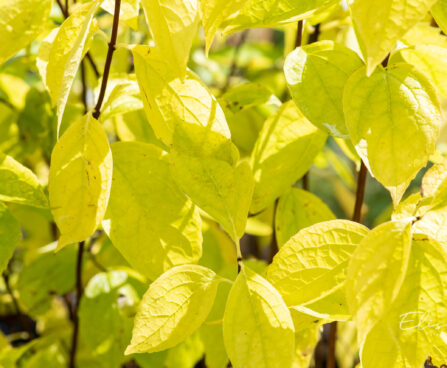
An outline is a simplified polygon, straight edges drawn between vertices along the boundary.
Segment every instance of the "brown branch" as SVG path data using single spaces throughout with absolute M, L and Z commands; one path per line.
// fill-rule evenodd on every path
M 82 60 L 80 66 L 80 70 L 82 86 L 81 98 L 83 103 L 84 109 L 84 110 L 85 115 L 88 111 L 87 91 L 86 73 L 85 66 L 85 62 L 86 61 Z
M 303 20 L 299 20 L 297 26 L 297 31 L 295 43 L 295 47 L 301 47 L 302 43 L 303 29 Z
M 73 307 L 73 312 L 72 316 L 73 320 L 73 329 L 71 345 L 70 353 L 69 358 L 69 368 L 75 368 L 76 352 L 77 352 L 79 331 L 79 307 L 83 292 L 82 277 L 82 262 L 85 244 L 85 242 L 83 241 L 79 243 L 77 258 L 76 269 L 76 296 Z
M 277 242 L 276 233 L 276 228 L 275 223 L 276 225 L 276 215 L 278 204 L 278 199 L 276 199 L 274 203 L 273 215 L 272 224 L 272 235 L 270 247 L 270 251 L 269 256 L 268 263 L 271 263 L 274 257 L 278 251 L 279 250 Z
M 113 22 L 111 38 L 108 49 L 104 70 L 100 91 L 97 103 L 94 109 L 93 116 L 95 119 L 99 119 L 101 107 L 103 102 L 106 90 L 112 59 L 116 46 L 116 42 L 118 31 L 119 19 L 121 0 L 115 0 L 115 5 Z
M 362 160 L 360 170 L 358 174 L 357 186 L 355 206 L 352 218 L 353 221 L 360 223 L 361 221 L 361 211 L 363 203 L 365 189 L 367 169 L 365 164 L 364 164 Z

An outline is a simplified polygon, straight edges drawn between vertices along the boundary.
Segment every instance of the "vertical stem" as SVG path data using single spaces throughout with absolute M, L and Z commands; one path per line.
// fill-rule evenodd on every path
M 79 331 L 79 307 L 83 292 L 82 279 L 82 262 L 85 244 L 85 242 L 83 241 L 79 243 L 77 258 L 76 269 L 76 298 L 74 304 L 74 308 L 72 316 L 73 320 L 73 329 L 72 340 L 69 359 L 69 368 L 75 368 L 76 352 L 77 352 Z
M 361 221 L 361 210 L 363 203 L 365 189 L 367 169 L 365 164 L 364 164 L 362 160 L 360 170 L 358 174 L 357 188 L 355 205 L 354 212 L 352 218 L 353 221 L 360 223 Z
M 82 60 L 80 65 L 81 79 L 82 83 L 82 87 L 81 98 L 83 103 L 84 109 L 84 113 L 87 113 L 88 111 L 87 91 L 86 72 L 85 66 L 85 62 L 86 61 Z
M 222 94 L 225 93 L 228 88 L 229 87 L 231 78 L 233 77 L 236 71 L 237 67 L 237 62 L 241 46 L 242 46 L 246 39 L 248 34 L 248 30 L 245 30 L 240 36 L 240 37 L 235 46 L 235 49 L 233 58 L 229 73 L 227 77 L 224 85 L 222 88 Z
M 99 119 L 101 107 L 103 102 L 106 90 L 112 60 L 113 54 L 115 50 L 118 31 L 119 19 L 121 0 L 115 0 L 114 16 L 113 21 L 112 32 L 107 54 L 104 70 L 100 91 L 97 103 L 94 109 L 93 116 L 95 119 Z
M 276 235 L 276 225 L 275 227 L 276 221 L 276 215 L 278 204 L 278 199 L 276 199 L 274 205 L 273 213 L 272 226 L 272 235 L 270 247 L 270 252 L 268 262 L 271 263 L 275 255 L 278 251 L 278 247 Z
M 301 47 L 302 43 L 303 29 L 303 20 L 299 20 L 297 26 L 297 32 L 296 36 L 295 47 Z

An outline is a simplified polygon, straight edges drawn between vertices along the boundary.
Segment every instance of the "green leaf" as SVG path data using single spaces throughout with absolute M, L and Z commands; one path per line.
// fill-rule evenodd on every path
M 236 243 L 244 232 L 253 189 L 253 180 L 250 165 L 246 161 L 239 162 L 239 154 L 236 147 L 225 137 L 208 129 L 195 125 L 189 125 L 175 131 L 173 148 L 170 153 L 173 175 L 177 183 L 184 193 L 190 197 L 194 203 L 211 216 L 219 223 Z
M 144 46 L 135 46 L 133 52 L 137 79 L 141 90 L 141 95 L 148 120 L 157 136 L 167 145 L 171 146 L 175 127 L 180 124 L 189 125 L 198 125 L 222 134 L 229 139 L 230 133 L 224 113 L 214 97 L 200 79 L 192 71 L 187 71 L 185 78 L 182 80 L 171 65 L 167 61 L 165 56 L 159 54 L 157 49 Z
M 352 141 L 361 157 L 374 177 L 390 191 L 395 205 L 399 202 L 405 189 L 421 168 L 425 166 L 430 156 L 435 151 L 435 143 L 438 136 L 441 119 L 438 101 L 434 89 L 423 75 L 408 64 L 398 62 L 385 69 L 380 66 L 369 78 L 365 74 L 365 69 L 361 68 L 350 77 L 345 88 L 343 100 L 346 123 Z
M 290 238 L 301 230 L 317 223 L 336 219 L 336 217 L 323 201 L 322 201 L 315 195 L 307 191 L 297 188 L 292 188 L 290 191 L 281 197 L 277 205 L 275 221 L 276 236 L 278 247 L 282 247 Z
M 270 99 L 277 100 L 277 99 L 268 88 L 260 84 L 256 83 L 242 83 L 244 84 L 237 85 L 228 89 L 218 100 L 221 101 L 225 104 L 225 107 L 233 113 L 235 113 L 247 108 L 267 103 Z
M 44 30 L 52 5 L 52 0 L 42 0 L 38 1 L 30 0 L 3 0 L 0 9 L 0 37 L 2 44 L 0 55 L 0 65 L 13 56 L 32 41 Z
M 12 215 L 9 210 L 7 206 L 0 202 L 0 274 L 5 270 L 7 266 L 9 261 L 13 255 L 14 251 L 20 240 L 21 234 L 20 226 L 18 222 Z
M 371 75 L 376 67 L 381 63 L 395 46 L 398 40 L 417 23 L 423 19 L 436 0 L 380 0 L 373 3 L 369 0 L 354 0 L 350 6 L 353 25 L 364 59 L 367 65 L 367 74 Z
M 0 152 L 0 200 L 4 201 L 44 208 L 48 208 L 48 201 L 38 180 L 31 170 L 22 165 L 11 157 Z
M 243 266 L 230 292 L 226 305 L 223 323 L 224 342 L 229 357 L 233 367 L 238 368 L 266 367 L 271 368 L 290 367 L 292 363 L 295 343 L 293 322 L 289 311 L 277 290 L 266 280 L 247 267 Z
M 33 315 L 40 315 L 50 309 L 51 299 L 54 295 L 62 295 L 73 289 L 75 282 L 75 273 L 77 250 L 75 246 L 69 246 L 56 253 L 54 251 L 54 245 L 41 250 L 37 258 L 23 268 L 19 276 L 17 287 L 21 301 L 25 307 L 25 311 L 29 314 Z M 68 272 L 68 270 L 73 270 L 73 272 Z
M 445 0 L 437 0 L 431 9 L 431 13 L 436 22 L 443 31 L 445 34 L 447 31 L 447 1 Z
M 155 352 L 171 348 L 183 341 L 195 331 L 205 320 L 212 307 L 220 279 L 212 270 L 196 265 L 182 265 L 171 269 L 162 275 L 150 285 L 149 289 L 144 295 L 137 314 L 135 320 L 131 343 L 126 350 L 126 354 L 146 352 Z
M 327 137 L 326 133 L 318 129 L 307 120 L 293 102 L 290 101 L 282 105 L 280 109 L 265 122 L 255 146 L 251 157 L 251 161 L 255 183 L 253 199 L 250 209 L 250 213 L 256 213 L 264 209 L 271 204 L 280 196 L 290 189 L 294 183 L 304 175 L 312 164 L 315 157 L 323 147 Z
M 268 267 L 267 278 L 280 293 L 288 306 L 300 305 L 318 300 L 343 286 L 346 278 L 347 268 L 352 254 L 368 232 L 367 228 L 362 225 L 346 220 L 333 220 L 316 224 L 300 231 L 283 246 L 274 258 L 272 264 Z
M 69 127 L 55 146 L 52 153 L 49 180 L 49 194 L 51 210 L 55 221 L 61 233 L 58 245 L 58 249 L 68 244 L 83 241 L 94 233 L 104 216 L 109 198 L 112 181 L 112 157 L 107 137 L 103 127 L 89 114 L 83 117 Z
M 344 46 L 330 41 L 321 41 L 313 44 L 297 48 L 287 56 L 284 66 L 284 71 L 287 83 L 293 99 L 299 108 L 312 124 L 334 136 L 348 138 L 348 133 L 344 119 L 342 102 L 343 92 L 346 82 L 352 73 L 364 64 L 355 52 Z
M 357 248 L 353 255 L 349 265 L 346 286 L 347 300 L 357 326 L 359 334 L 359 341 L 363 341 L 370 330 L 390 308 L 391 304 L 395 301 L 407 272 L 411 245 L 411 222 L 403 220 L 384 223 L 371 231 L 363 240 Z
M 233 32 L 248 28 L 262 28 L 276 26 L 283 23 L 294 22 L 307 18 L 313 15 L 315 11 L 336 2 L 336 0 L 302 0 L 298 1 L 280 0 L 265 0 L 261 2 L 257 0 L 248 0 L 243 5 L 239 11 L 234 16 L 229 18 L 223 25 L 225 33 Z
M 198 6 L 197 1 L 169 0 L 142 0 L 141 2 L 154 40 L 157 48 L 164 59 L 166 59 L 170 65 L 175 65 L 175 71 L 176 75 L 182 78 L 184 77 L 192 43 L 197 31 L 199 20 Z
M 200 0 L 200 4 L 202 16 L 202 21 L 206 39 L 206 53 L 208 53 L 215 35 L 217 31 L 225 20 L 227 18 L 241 8 L 247 0 L 229 0 L 225 1 L 221 0 Z
M 72 13 L 64 22 L 61 26 L 48 52 L 48 61 L 44 81 L 51 95 L 53 104 L 57 105 L 58 126 L 57 133 L 59 135 L 61 122 L 72 84 L 76 75 L 79 65 L 84 54 L 87 50 L 87 46 L 92 36 L 95 27 L 92 27 L 94 15 L 99 6 L 99 1 L 95 1 L 82 4 L 76 7 Z
M 414 65 L 418 70 L 424 74 L 427 78 L 436 88 L 439 94 L 444 97 L 447 97 L 447 60 L 446 62 L 447 54 L 447 50 L 443 47 L 432 45 L 418 45 L 411 48 L 400 49 L 399 53 L 407 63 Z
M 108 208 L 103 225 L 112 242 L 132 266 L 140 272 L 153 280 L 172 267 L 181 264 L 197 262 L 202 254 L 201 245 L 202 241 L 201 228 L 201 221 L 198 210 L 190 200 L 186 198 L 175 183 L 171 174 L 167 155 L 159 148 L 149 144 L 134 142 L 120 142 L 112 144 L 112 152 L 114 163 L 113 183 Z
M 447 352 L 447 345 L 441 341 L 440 334 L 445 328 L 444 324 L 447 318 L 447 309 L 445 303 L 440 302 L 446 299 L 447 277 L 447 257 L 444 249 L 437 242 L 424 236 L 418 236 L 413 239 L 407 273 L 403 282 L 399 293 L 388 312 L 370 331 L 363 344 L 361 358 L 362 366 L 366 368 L 385 367 L 397 368 L 410 367 L 422 367 L 428 356 L 433 357 L 433 363 L 437 365 L 444 363 Z

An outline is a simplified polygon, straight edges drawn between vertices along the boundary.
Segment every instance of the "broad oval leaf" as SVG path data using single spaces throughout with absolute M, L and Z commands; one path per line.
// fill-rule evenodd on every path
M 280 109 L 265 122 L 252 153 L 251 161 L 255 185 L 252 203 L 250 209 L 250 213 L 257 213 L 269 206 L 277 198 L 291 188 L 294 183 L 304 175 L 312 164 L 315 157 L 323 147 L 328 135 L 312 125 L 302 114 L 293 102 L 290 101 L 282 105 Z
M 99 0 L 82 4 L 76 7 L 72 14 L 64 21 L 53 41 L 48 53 L 48 61 L 45 76 L 46 78 L 45 83 L 50 93 L 53 104 L 57 105 L 58 125 L 57 133 L 59 137 L 59 130 L 69 93 L 80 63 L 83 56 L 86 51 L 86 45 L 92 37 L 92 32 L 91 32 L 94 15 L 99 6 Z
M 2 41 L 2 46 L 0 54 L 0 65 L 13 56 L 32 41 L 44 30 L 52 5 L 52 0 L 2 0 L 0 8 L 0 38 Z
M 436 366 L 444 363 L 447 355 L 447 344 L 441 341 L 440 335 L 445 328 L 445 322 L 447 318 L 446 294 L 447 284 L 447 256 L 442 246 L 435 241 L 425 236 L 415 236 L 412 242 L 411 251 L 407 273 L 401 287 L 398 295 L 385 316 L 371 329 L 363 343 L 361 358 L 362 366 L 366 368 L 386 367 L 395 368 L 410 367 L 415 368 L 423 366 L 426 359 L 430 356 Z
M 141 2 L 154 40 L 158 49 L 163 58 L 167 59 L 170 65 L 175 65 L 177 74 L 181 77 L 185 76 L 187 62 L 188 60 L 193 39 L 197 31 L 199 21 L 198 0 L 142 0 Z
M 21 232 L 19 223 L 13 216 L 9 210 L 7 206 L 0 202 L 0 274 L 5 270 L 7 266 L 9 261 L 13 255 L 15 249 L 19 242 L 21 236 Z
M 183 265 L 172 268 L 162 275 L 150 285 L 141 302 L 135 320 L 131 343 L 127 348 L 125 354 L 162 351 L 175 346 L 192 334 L 205 320 L 213 305 L 220 277 L 211 270 L 198 265 Z
M 201 221 L 198 210 L 190 200 L 185 197 L 176 184 L 171 174 L 167 155 L 159 148 L 150 144 L 135 142 L 120 142 L 112 144 L 112 152 L 114 164 L 113 181 L 109 204 L 103 224 L 105 230 L 115 246 L 132 266 L 140 272 L 153 280 L 161 274 L 174 266 L 187 263 L 194 263 L 198 261 L 202 253 Z
M 237 149 L 230 140 L 219 134 L 197 125 L 189 125 L 176 129 L 173 148 L 170 153 L 173 175 L 177 183 L 184 193 L 188 195 L 194 203 L 210 215 L 219 223 L 236 243 L 244 232 L 253 191 L 253 178 L 249 164 L 245 161 L 239 162 L 239 154 Z
M 357 151 L 369 169 L 372 175 L 390 191 L 396 205 L 399 201 L 405 189 L 421 168 L 425 166 L 429 157 L 435 151 L 435 143 L 438 136 L 441 119 L 438 101 L 434 89 L 424 76 L 410 65 L 403 63 L 397 63 L 385 69 L 380 66 L 369 78 L 365 74 L 365 69 L 361 68 L 350 77 L 345 88 L 343 100 L 346 123 L 352 141 Z
M 83 117 L 69 127 L 55 146 L 52 153 L 49 180 L 49 195 L 51 211 L 55 221 L 61 233 L 59 240 L 58 249 L 68 244 L 83 241 L 94 233 L 104 216 L 109 198 L 112 181 L 112 157 L 107 137 L 103 127 L 89 114 Z
M 234 368 L 256 368 L 260 367 L 273 368 L 291 367 L 294 355 L 295 340 L 293 323 L 290 312 L 276 289 L 266 280 L 247 267 L 243 266 L 230 292 L 226 305 L 223 323 L 224 341 L 227 353 Z
M 300 305 L 318 300 L 344 285 L 349 262 L 354 251 L 367 234 L 369 230 L 362 225 L 348 220 L 333 220 L 313 225 L 300 231 L 283 246 L 274 258 L 272 264 L 268 267 L 267 278 L 280 293 L 288 306 Z
M 350 4 L 352 21 L 357 38 L 365 60 L 367 65 L 367 74 L 371 75 L 374 70 L 385 58 L 396 45 L 397 41 L 418 22 L 424 18 L 436 0 L 381 0 L 373 2 L 369 0 L 355 0 Z
M 411 245 L 411 221 L 402 220 L 384 223 L 371 231 L 363 240 L 353 254 L 349 265 L 346 286 L 347 302 L 356 322 L 359 334 L 359 340 L 362 341 L 371 328 L 382 318 L 396 298 L 402 285 L 408 267 Z
M 276 236 L 278 247 L 282 247 L 290 238 L 301 230 L 317 223 L 336 219 L 336 217 L 324 202 L 312 193 L 298 188 L 293 188 L 279 199 L 276 211 L 275 222 Z
M 173 136 L 176 126 L 180 124 L 193 125 L 199 125 L 205 127 L 221 134 L 228 138 L 230 137 L 230 132 L 222 109 L 214 97 L 199 78 L 192 71 L 187 71 L 185 78 L 181 79 L 170 64 L 166 60 L 164 56 L 159 54 L 157 49 L 144 46 L 135 46 L 133 50 L 137 80 L 141 90 L 141 95 L 144 105 L 147 118 L 157 136 L 168 146 L 172 145 Z
M 11 157 L 0 152 L 0 200 L 7 202 L 10 202 L 44 208 L 48 208 L 48 201 L 43 189 L 34 173 Z
M 334 136 L 348 138 L 348 132 L 344 120 L 342 100 L 345 84 L 351 74 L 364 64 L 355 52 L 344 46 L 330 41 L 322 41 L 298 48 L 291 52 L 285 60 L 284 71 L 287 83 L 293 99 L 301 111 L 309 120 L 312 124 Z

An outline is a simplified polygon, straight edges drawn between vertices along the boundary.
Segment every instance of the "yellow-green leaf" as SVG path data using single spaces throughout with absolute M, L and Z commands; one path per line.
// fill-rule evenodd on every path
M 21 232 L 19 223 L 13 216 L 9 210 L 7 206 L 0 202 L 0 274 L 6 269 L 7 265 L 13 254 L 14 250 L 18 244 L 21 236 Z
M 282 105 L 280 109 L 265 122 L 255 146 L 251 157 L 251 161 L 255 183 L 253 199 L 250 209 L 250 213 L 257 213 L 273 203 L 275 199 L 283 194 L 299 179 L 304 175 L 312 164 L 315 157 L 323 147 L 328 135 L 317 128 L 307 120 L 293 102 L 290 101 Z
M 195 331 L 205 320 L 212 307 L 220 278 L 212 270 L 196 265 L 181 265 L 169 270 L 152 283 L 144 295 L 139 307 L 135 320 L 131 343 L 126 350 L 126 354 L 161 351 L 173 347 L 183 341 Z
M 69 17 L 64 21 L 55 37 L 48 54 L 48 62 L 46 68 L 46 80 L 44 81 L 50 93 L 53 104 L 57 105 L 58 125 L 58 137 L 62 118 L 70 91 L 73 82 L 82 58 L 86 50 L 86 45 L 92 37 L 92 25 L 94 15 L 100 3 L 96 0 L 95 1 L 78 5 Z
M 293 322 L 289 311 L 277 290 L 266 280 L 247 267 L 243 266 L 230 292 L 226 305 L 223 323 L 224 339 L 226 349 L 233 367 L 238 368 L 256 368 L 260 367 L 271 368 L 278 368 L 291 367 L 293 359 L 295 342 Z
M 363 240 L 353 254 L 349 265 L 346 286 L 347 299 L 359 332 L 359 341 L 363 341 L 370 329 L 383 317 L 397 297 L 407 271 L 410 253 L 411 241 L 411 222 L 402 220 L 384 223 L 371 231 Z
M 437 242 L 424 236 L 417 236 L 412 242 L 410 259 L 407 273 L 401 287 L 399 294 L 387 313 L 371 330 L 363 343 L 361 358 L 362 367 L 369 368 L 383 367 L 398 368 L 409 367 L 413 368 L 422 367 L 426 359 L 430 356 L 436 366 L 443 364 L 447 353 L 447 345 L 440 338 L 441 333 L 445 328 L 445 322 L 447 318 L 447 307 L 445 303 L 447 286 L 447 257 L 444 249 Z
M 176 184 L 171 174 L 167 155 L 159 148 L 150 144 L 135 142 L 120 142 L 112 144 L 112 152 L 114 164 L 113 183 L 108 208 L 103 225 L 113 244 L 133 267 L 151 279 L 155 279 L 161 274 L 174 266 L 187 263 L 196 263 L 202 255 L 201 246 L 202 241 L 201 228 L 201 221 L 198 210 L 190 200 L 185 197 Z
M 277 244 L 281 247 L 294 235 L 300 230 L 320 222 L 332 220 L 336 219 L 335 215 L 331 211 L 324 202 L 315 195 L 307 191 L 297 188 L 293 188 L 280 198 L 276 211 L 275 223 Z
M 353 25 L 362 53 L 367 65 L 367 74 L 371 75 L 374 70 L 385 58 L 396 45 L 397 41 L 418 22 L 424 18 L 436 0 L 381 0 L 372 2 L 369 0 L 354 0 L 350 6 Z
M 198 206 L 219 222 L 219 223 L 236 243 L 244 232 L 253 190 L 253 180 L 250 165 L 245 161 L 239 162 L 239 154 L 232 142 L 223 136 L 201 126 L 195 125 L 189 125 L 175 131 L 173 148 L 170 153 L 173 175 L 178 185 L 192 200 Z
M 141 0 L 142 5 L 146 15 L 153 38 L 159 51 L 163 58 L 167 60 L 169 64 L 175 66 L 175 73 L 182 78 L 185 74 L 188 60 L 193 39 L 196 34 L 199 21 L 199 16 L 197 0 L 190 0 L 186 1 L 180 0 Z
M 193 72 L 188 70 L 184 79 L 179 78 L 172 66 L 168 63 L 165 57 L 159 54 L 157 49 L 144 46 L 136 46 L 133 50 L 137 79 L 141 90 L 141 94 L 148 120 L 157 136 L 168 146 L 172 144 L 173 132 L 178 124 L 188 124 L 199 125 L 220 133 L 229 138 L 230 132 L 223 112 L 216 100 L 203 83 Z
M 233 32 L 248 28 L 262 28 L 275 26 L 279 24 L 296 21 L 307 18 L 313 15 L 315 11 L 336 2 L 336 0 L 302 0 L 298 1 L 280 0 L 266 0 L 262 1 L 256 0 L 249 0 L 244 3 L 242 8 L 233 16 L 227 19 L 223 25 L 225 33 Z
M 32 41 L 44 30 L 52 5 L 52 0 L 2 0 L 0 7 L 0 37 L 2 44 L 0 54 L 0 65 L 13 56 Z
M 105 213 L 112 183 L 112 157 L 107 137 L 103 127 L 89 114 L 83 117 L 69 127 L 55 146 L 52 153 L 49 180 L 49 195 L 51 211 L 61 234 L 59 240 L 58 249 L 68 244 L 82 241 L 93 234 L 102 220 Z
M 331 293 L 336 289 L 342 287 L 345 281 L 348 265 L 352 254 L 368 232 L 367 228 L 362 225 L 346 220 L 333 220 L 313 225 L 300 231 L 285 244 L 274 258 L 272 264 L 268 267 L 267 278 L 281 294 L 288 306 L 300 305 L 315 301 Z
M 430 156 L 435 151 L 435 143 L 438 136 L 441 119 L 438 100 L 434 89 L 424 76 L 411 65 L 403 63 L 396 63 L 385 69 L 380 66 L 369 78 L 365 74 L 365 69 L 361 68 L 350 77 L 345 88 L 343 100 L 346 123 L 352 141 L 357 151 L 369 169 L 372 175 L 391 192 L 394 204 L 398 203 L 409 182 L 413 179 L 421 168 L 425 166 Z
M 39 183 L 37 178 L 34 173 L 11 157 L 0 152 L 0 201 L 11 202 L 37 207 L 48 208 L 48 201 L 42 187 Z
M 284 66 L 284 71 L 287 83 L 293 99 L 301 111 L 309 120 L 314 125 L 334 136 L 348 138 L 348 132 L 344 120 L 342 101 L 344 87 L 350 75 L 364 64 L 355 52 L 344 46 L 330 41 L 321 41 L 313 44 L 297 48 L 287 56 Z
M 444 33 L 447 32 L 447 1 L 445 0 L 437 0 L 431 9 L 431 13 L 433 16 L 436 22 L 443 31 Z

